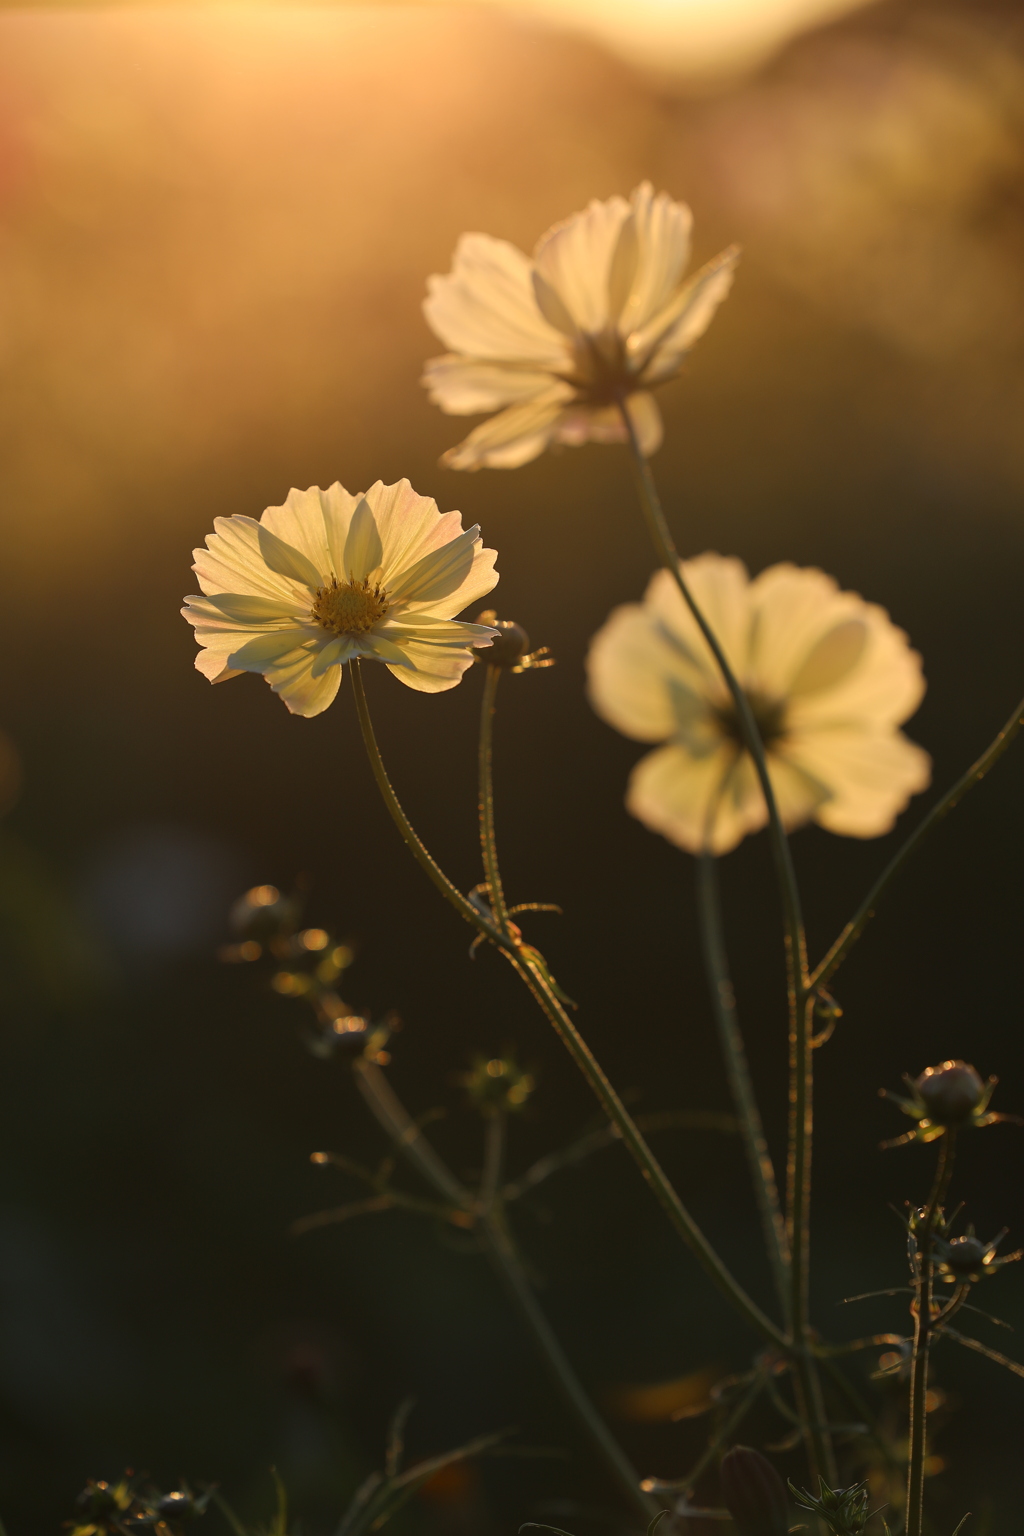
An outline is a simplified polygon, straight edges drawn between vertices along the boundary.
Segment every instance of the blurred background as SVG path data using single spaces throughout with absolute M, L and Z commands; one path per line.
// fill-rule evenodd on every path
M 11 1534 L 55 1531 L 85 1479 L 145 1468 L 161 1486 L 215 1478 L 246 1519 L 268 1516 L 276 1464 L 311 1535 L 329 1529 L 356 1481 L 380 1462 L 388 1415 L 411 1392 L 410 1452 L 428 1454 L 504 1425 L 563 1456 L 486 1462 L 429 1490 L 408 1519 L 424 1531 L 509 1532 L 536 1514 L 599 1526 L 610 1492 L 567 1424 L 485 1263 L 417 1217 L 391 1213 L 291 1238 L 291 1222 L 356 1192 L 308 1154 L 323 1147 L 374 1160 L 384 1147 L 341 1064 L 308 1053 L 303 1006 L 218 956 L 233 898 L 256 881 L 305 889 L 306 918 L 354 945 L 342 990 L 353 1008 L 402 1016 L 389 1075 L 414 1112 L 449 1107 L 431 1134 L 461 1173 L 480 1167 L 481 1132 L 455 1081 L 473 1053 L 516 1048 L 538 1087 L 512 1135 L 514 1169 L 595 1125 L 594 1107 L 559 1046 L 492 954 L 467 961 L 467 932 L 427 888 L 376 802 L 347 698 L 315 722 L 291 718 L 255 676 L 213 690 L 193 669 L 193 634 L 177 613 L 214 515 L 256 515 L 297 487 L 401 478 L 480 523 L 500 555 L 499 610 L 555 651 L 557 668 L 507 680 L 498 723 L 499 828 L 512 898 L 561 902 L 566 915 L 529 919 L 602 1063 L 639 1111 L 728 1107 L 695 945 L 691 862 L 625 816 L 623 782 L 640 750 L 594 718 L 581 691 L 585 646 L 612 606 L 639 595 L 651 569 L 623 449 L 568 450 L 515 472 L 459 476 L 436 465 L 466 425 L 431 408 L 416 380 L 437 346 L 419 314 L 426 274 L 445 270 L 460 231 L 479 229 L 530 247 L 551 221 L 646 178 L 694 206 L 697 261 L 738 239 L 745 253 L 734 293 L 663 403 L 668 434 L 654 464 L 681 548 L 819 565 L 890 611 L 924 655 L 930 690 L 908 732 L 933 754 L 940 787 L 979 752 L 1014 706 L 1024 679 L 1024 25 L 1016 1 L 526 0 L 517 5 L 49 7 L 0 11 L 0 626 L 0 781 L 0 1510 Z M 838 1308 L 841 1297 L 904 1280 L 899 1204 L 925 1192 L 931 1153 L 877 1148 L 903 1125 L 876 1090 L 951 1054 L 1002 1077 L 995 1107 L 1024 1110 L 1022 761 L 1013 753 L 931 842 L 838 978 L 845 1018 L 821 1055 L 815 1294 L 820 1327 L 840 1336 L 905 1325 L 902 1299 Z M 644 1474 L 680 1475 L 699 1452 L 707 1421 L 672 1417 L 707 1373 L 743 1365 L 751 1350 L 616 1149 L 551 1181 L 515 1218 L 547 1310 Z M 476 881 L 473 763 L 480 676 L 438 699 L 415 695 L 380 673 L 371 700 L 391 770 L 424 837 L 464 888 Z M 1008 1529 L 1023 1496 L 1024 1383 L 967 1354 L 936 1361 L 945 1402 L 933 1501 L 946 1530 L 970 1507 L 975 1531 Z M 742 1015 L 774 1148 L 784 1133 L 785 1038 L 778 907 L 763 835 L 728 857 L 723 872 Z M 730 1138 L 678 1130 L 657 1143 L 691 1208 L 761 1298 L 769 1295 L 739 1149 Z M 901 834 L 863 845 L 809 829 L 795 839 L 815 953 L 826 947 Z M 1024 1232 L 1021 1132 L 1004 1126 L 965 1140 L 956 1188 L 983 1234 Z M 980 1302 L 1024 1325 L 1023 1276 L 1009 1268 Z M 663 1399 L 622 1389 L 685 1379 Z M 750 1429 L 760 1444 L 784 1431 L 767 1418 Z

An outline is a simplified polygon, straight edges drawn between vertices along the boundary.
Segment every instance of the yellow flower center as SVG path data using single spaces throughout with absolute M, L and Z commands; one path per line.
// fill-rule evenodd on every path
M 328 631 L 340 636 L 367 633 L 388 611 L 391 604 L 386 590 L 377 583 L 372 584 L 366 579 L 349 582 L 341 582 L 333 576 L 330 583 L 318 588 L 311 609 L 311 618 Z

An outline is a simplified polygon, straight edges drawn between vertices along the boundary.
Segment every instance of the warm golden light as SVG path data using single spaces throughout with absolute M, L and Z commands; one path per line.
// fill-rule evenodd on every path
M 864 5 L 868 0 L 495 0 L 509 9 L 534 14 L 553 23 L 584 31 L 622 55 L 645 66 L 687 75 L 722 75 L 742 70 L 759 62 L 796 32 Z

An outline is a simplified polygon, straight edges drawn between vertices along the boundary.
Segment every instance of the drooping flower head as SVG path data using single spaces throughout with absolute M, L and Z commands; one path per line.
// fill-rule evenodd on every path
M 430 277 L 424 310 L 428 324 L 451 352 L 427 362 L 423 380 L 433 402 L 452 415 L 497 412 L 441 460 L 455 469 L 514 468 L 533 459 L 552 443 L 579 445 L 587 441 L 623 441 L 626 435 L 617 400 L 625 397 L 641 447 L 648 456 L 660 445 L 663 425 L 650 389 L 674 377 L 729 289 L 739 251 L 730 247 L 686 281 L 682 277 L 689 255 L 692 218 L 689 208 L 644 183 L 627 199 L 593 200 L 587 209 L 554 226 L 538 242 L 532 261 L 512 243 L 474 232 L 460 237 L 450 274 Z
M 740 560 L 707 554 L 681 564 L 687 583 L 720 642 L 761 726 L 770 776 L 782 820 L 790 829 L 811 820 L 836 833 L 868 838 L 888 831 L 910 797 L 929 783 L 930 758 L 897 729 L 916 708 L 925 690 L 919 657 L 883 609 L 843 591 L 823 572 L 778 563 L 752 581 Z M 634 740 L 663 743 L 636 764 L 629 781 L 626 807 L 646 825 L 691 852 L 726 852 L 766 822 L 767 813 L 752 761 L 742 743 L 734 706 L 709 648 L 667 570 L 653 576 L 643 602 L 616 608 L 592 642 L 588 660 L 590 701 L 603 719 Z
M 363 495 L 352 495 L 336 483 L 328 489 L 291 490 L 284 505 L 266 509 L 259 521 L 240 515 L 217 519 L 205 549 L 196 550 L 194 568 L 204 595 L 186 597 L 183 614 L 193 625 L 201 649 L 194 665 L 214 683 L 251 671 L 263 674 L 291 712 L 309 717 L 321 713 L 336 697 L 344 663 L 356 657 L 380 661 L 407 686 L 429 693 L 454 688 L 473 659 L 473 647 L 490 645 L 496 632 L 487 626 L 455 621 L 455 615 L 496 586 L 495 551 L 483 548 L 478 526 L 463 530 L 459 512 L 440 513 L 433 499 L 419 496 L 405 479 L 390 487 L 378 482 Z

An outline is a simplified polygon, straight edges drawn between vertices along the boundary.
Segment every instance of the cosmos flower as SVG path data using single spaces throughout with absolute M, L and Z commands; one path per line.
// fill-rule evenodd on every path
M 769 772 L 783 822 L 791 828 L 812 820 L 835 833 L 868 838 L 888 831 L 912 794 L 925 788 L 930 779 L 930 758 L 897 729 L 916 708 L 925 690 L 919 657 L 882 609 L 848 593 L 820 571 L 778 563 L 751 581 L 741 561 L 707 554 L 682 563 L 682 570 L 751 704 L 764 739 Z M 629 780 L 627 808 L 649 827 L 691 852 L 726 852 L 767 821 L 766 809 L 751 758 L 742 745 L 733 703 L 707 646 L 668 571 L 653 576 L 643 602 L 616 608 L 592 642 L 588 660 L 590 699 L 599 715 L 630 738 L 663 744 L 639 761 Z
M 730 247 L 684 282 L 681 278 L 690 252 L 690 209 L 644 183 L 626 199 L 593 200 L 587 209 L 554 226 L 539 240 L 532 261 L 511 243 L 478 233 L 461 236 L 449 275 L 430 277 L 424 308 L 427 322 L 451 352 L 426 363 L 423 381 L 432 401 L 449 414 L 495 413 L 441 460 L 454 469 L 514 468 L 535 458 L 549 445 L 626 440 L 617 400 L 624 397 L 643 452 L 651 455 L 662 441 L 661 416 L 650 389 L 674 377 L 729 289 L 739 251 Z
M 454 688 L 473 659 L 473 648 L 492 644 L 493 628 L 454 620 L 455 615 L 496 586 L 495 551 L 484 548 L 476 526 L 463 531 L 459 512 L 440 514 L 433 499 L 418 496 L 404 479 L 391 487 L 378 482 L 363 495 L 353 496 L 336 483 L 328 489 L 291 490 L 284 505 L 266 509 L 259 521 L 240 515 L 217 519 L 206 549 L 195 550 L 195 570 L 204 595 L 185 598 L 184 616 L 193 624 L 201 650 L 194 664 L 213 683 L 250 671 L 263 674 L 291 712 L 309 717 L 323 712 L 337 696 L 343 663 L 357 657 L 380 661 L 407 686 L 428 693 Z

